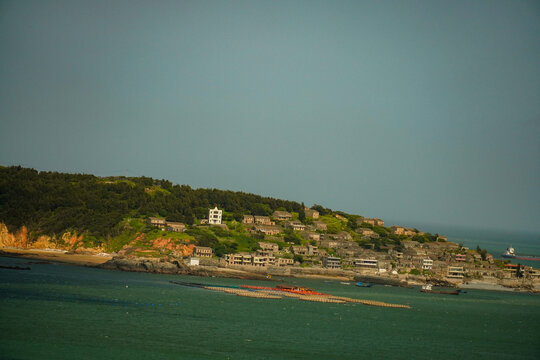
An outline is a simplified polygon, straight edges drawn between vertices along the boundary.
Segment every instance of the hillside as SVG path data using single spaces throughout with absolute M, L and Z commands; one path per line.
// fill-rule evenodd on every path
M 286 244 L 308 244 L 310 239 L 282 225 L 283 232 L 276 236 L 270 236 L 255 231 L 241 223 L 244 215 L 270 216 L 277 210 L 291 212 L 294 221 L 313 227 L 313 219 L 307 216 L 301 203 L 245 193 L 212 189 L 194 189 L 186 185 L 173 185 L 170 181 L 141 177 L 97 177 L 92 175 L 43 172 L 21 167 L 0 167 L 0 220 L 4 225 L 0 229 L 2 246 L 37 246 L 67 249 L 92 248 L 104 251 L 129 251 L 135 254 L 156 257 L 166 254 L 189 255 L 195 245 L 211 247 L 218 256 L 228 252 L 251 251 L 257 248 L 257 243 L 263 239 L 270 240 L 282 246 Z M 415 229 L 407 235 L 397 235 L 389 228 L 362 222 L 362 217 L 328 209 L 316 204 L 313 208 L 321 214 L 320 220 L 327 228 L 317 232 L 332 234 L 344 233 L 360 246 L 378 249 L 388 244 L 399 247 L 402 239 L 413 239 L 422 242 L 436 241 L 437 236 L 420 232 Z M 147 217 L 160 217 L 169 222 L 179 222 L 187 225 L 186 232 L 175 232 L 158 229 L 147 224 Z M 208 209 L 217 205 L 223 212 L 223 219 L 227 227 L 195 226 L 208 216 Z

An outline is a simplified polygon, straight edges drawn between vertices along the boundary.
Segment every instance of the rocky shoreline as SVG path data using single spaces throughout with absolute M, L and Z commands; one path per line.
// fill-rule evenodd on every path
M 202 264 L 197 266 L 190 266 L 178 259 L 155 259 L 142 257 L 102 256 L 87 254 L 82 254 L 51 252 L 35 250 L 9 249 L 3 248 L 0 252 L 0 256 L 29 258 L 75 265 L 93 267 L 109 270 L 177 275 L 185 275 L 205 277 L 219 277 L 234 278 L 246 280 L 276 280 L 276 278 L 295 278 L 328 279 L 339 281 L 358 281 L 375 284 L 406 287 L 423 285 L 427 282 L 438 287 L 507 291 L 516 291 L 536 293 L 540 292 L 540 283 L 534 283 L 516 279 L 507 279 L 503 280 L 495 279 L 471 280 L 463 283 L 453 282 L 443 279 L 427 278 L 422 276 L 402 275 L 385 275 L 363 274 L 349 270 L 320 268 L 284 267 L 271 266 L 267 267 L 260 267 L 232 266 L 224 267 L 217 263 Z
M 139 258 L 128 258 L 116 257 L 96 267 L 111 270 L 158 273 L 159 274 L 171 274 L 210 277 L 223 277 L 250 280 L 267 280 L 279 277 L 313 278 L 352 281 L 359 281 L 376 284 L 404 287 L 409 287 L 421 285 L 427 282 L 438 287 L 473 289 L 510 291 L 540 292 L 540 284 L 527 283 L 509 280 L 496 282 L 487 280 L 481 281 L 474 280 L 469 282 L 461 283 L 452 282 L 445 279 L 423 278 L 417 276 L 409 278 L 405 277 L 368 275 L 346 270 L 317 268 L 283 267 L 253 267 L 249 268 L 243 267 L 222 267 L 214 265 L 207 265 L 189 266 L 178 260 L 174 260 Z

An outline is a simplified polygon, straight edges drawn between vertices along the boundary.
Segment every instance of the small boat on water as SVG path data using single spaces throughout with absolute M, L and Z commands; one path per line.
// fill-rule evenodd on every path
M 433 289 L 431 284 L 426 284 L 424 285 L 423 285 L 420 291 L 422 292 L 429 293 L 445 294 L 450 295 L 459 295 L 461 291 L 459 290 L 435 290 Z
M 375 284 L 369 283 L 358 282 L 357 281 L 356 286 L 361 287 L 371 287 Z
M 540 261 L 540 256 L 524 255 L 517 255 L 514 248 L 510 246 L 507 249 L 501 256 L 505 258 L 534 261 Z

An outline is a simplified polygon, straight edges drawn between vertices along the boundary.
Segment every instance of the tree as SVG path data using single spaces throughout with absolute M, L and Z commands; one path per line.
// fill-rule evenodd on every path
M 301 208 L 298 213 L 299 214 L 298 219 L 303 223 L 304 223 L 306 219 L 305 208 L 303 201 L 301 205 Z

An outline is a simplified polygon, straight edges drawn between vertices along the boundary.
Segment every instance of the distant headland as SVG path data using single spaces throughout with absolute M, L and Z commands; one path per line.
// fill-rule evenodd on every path
M 43 172 L 21 167 L 0 167 L 0 245 L 3 255 L 35 257 L 120 270 L 164 273 L 223 276 L 261 279 L 274 276 L 326 277 L 377 282 L 408 286 L 428 283 L 432 285 L 516 289 L 534 291 L 540 285 L 540 270 L 495 259 L 484 248 L 469 249 L 460 244 L 449 242 L 445 236 L 403 226 L 386 226 L 383 220 L 330 209 L 317 204 L 307 207 L 302 203 L 245 193 L 212 189 L 194 189 L 186 185 L 173 185 L 170 181 L 141 177 L 98 177 L 93 175 Z

